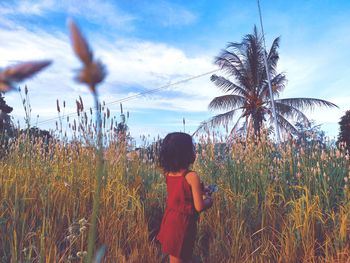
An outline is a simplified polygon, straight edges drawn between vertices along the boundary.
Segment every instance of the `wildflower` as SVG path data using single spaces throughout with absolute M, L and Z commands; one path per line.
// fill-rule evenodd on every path
M 80 258 L 82 258 L 86 256 L 87 254 L 87 252 L 85 251 L 79 251 L 78 253 L 77 251 L 77 256 Z
M 345 184 L 346 183 L 348 182 L 348 177 L 344 177 Z
M 83 218 L 78 221 L 78 222 L 81 226 L 85 226 L 88 222 L 85 218 Z

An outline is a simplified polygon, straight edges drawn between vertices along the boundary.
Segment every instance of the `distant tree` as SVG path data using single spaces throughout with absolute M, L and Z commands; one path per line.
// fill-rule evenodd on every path
M 29 128 L 20 130 L 20 134 L 28 135 L 31 139 L 37 139 L 41 138 L 43 141 L 43 142 L 47 144 L 49 141 L 49 140 L 53 138 L 52 134 L 49 131 L 40 129 L 37 127 L 33 127 Z
M 13 108 L 7 105 L 7 104 L 1 92 L 0 94 L 0 134 L 7 134 L 8 136 L 12 136 L 14 131 L 13 124 L 11 120 L 11 118 L 9 114 L 13 111 Z
M 0 158 L 1 158 L 6 155 L 6 152 L 9 147 L 10 140 L 14 135 L 15 134 L 13 125 L 10 114 L 13 110 L 13 108 L 7 105 L 7 104 L 1 92 L 0 95 Z
M 284 73 L 277 73 L 277 63 L 279 59 L 278 47 L 279 47 L 280 38 L 275 38 L 269 51 L 265 50 L 261 35 L 259 35 L 256 27 L 254 27 L 253 33 L 245 35 L 242 42 L 230 42 L 225 49 L 215 59 L 214 63 L 220 67 L 232 80 L 227 77 L 215 75 L 211 75 L 211 81 L 226 94 L 215 98 L 209 103 L 209 109 L 214 110 L 223 110 L 224 112 L 213 117 L 208 121 L 202 123 L 197 131 L 202 128 L 223 125 L 233 121 L 233 117 L 239 114 L 238 120 L 233 126 L 232 131 L 241 130 L 258 134 L 264 123 L 269 119 L 272 124 L 273 117 L 267 77 L 264 62 L 264 52 L 267 57 L 268 70 L 271 77 L 272 91 L 274 95 L 277 121 L 278 126 L 284 131 L 296 134 L 298 133 L 297 129 L 291 124 L 290 119 L 297 119 L 303 122 L 310 122 L 302 111 L 306 109 L 310 109 L 316 106 L 336 107 L 336 105 L 328 101 L 315 98 L 288 98 L 280 99 L 279 97 L 286 84 L 286 77 Z
M 341 119 L 339 122 L 340 127 L 340 131 L 338 137 L 338 143 L 343 142 L 345 142 L 347 146 L 347 148 L 350 152 L 350 110 L 346 111 L 345 115 L 341 117 Z
M 311 120 L 309 123 L 296 122 L 294 126 L 295 126 L 298 132 L 297 135 L 297 142 L 300 143 L 319 143 L 323 144 L 325 140 L 325 133 L 321 128 L 321 124 L 317 125 L 315 125 L 314 121 Z

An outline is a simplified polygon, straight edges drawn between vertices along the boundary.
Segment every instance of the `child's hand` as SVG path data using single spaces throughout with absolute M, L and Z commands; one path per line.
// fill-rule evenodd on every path
M 204 188 L 204 193 L 206 197 L 211 197 L 212 195 L 212 193 L 209 188 L 207 184 Z
M 213 200 L 211 196 L 206 196 L 205 200 L 204 198 L 205 209 L 206 209 L 210 208 L 213 204 Z
M 206 196 L 210 194 L 210 189 L 209 191 L 208 185 L 206 185 L 202 182 L 201 181 L 201 186 L 203 194 Z

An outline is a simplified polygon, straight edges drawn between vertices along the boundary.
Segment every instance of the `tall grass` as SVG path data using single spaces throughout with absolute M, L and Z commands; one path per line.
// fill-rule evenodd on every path
M 195 253 L 196 260 L 200 262 L 346 262 L 350 255 L 350 235 L 349 169 L 350 165 L 349 156 L 342 146 L 336 148 L 317 145 L 298 145 L 292 140 L 276 146 L 265 137 L 258 141 L 237 141 L 221 145 L 204 136 L 198 139 L 197 158 L 194 168 L 207 183 L 217 183 L 221 190 L 215 194 L 214 207 L 201 215 Z M 87 237 L 95 187 L 95 177 L 99 157 L 87 138 L 96 138 L 93 126 L 86 129 L 76 129 L 78 139 L 71 143 L 53 139 L 48 143 L 41 139 L 34 139 L 21 135 L 9 148 L 5 158 L 0 160 L 0 262 L 82 262 L 87 250 Z M 164 180 L 153 159 L 144 152 L 129 152 L 124 134 L 113 134 L 113 123 L 110 129 L 104 129 L 104 136 L 108 136 L 109 142 L 104 149 L 104 169 L 100 199 L 100 210 L 97 222 L 97 236 L 95 248 L 106 247 L 103 262 L 162 262 L 165 258 L 154 238 L 158 230 L 165 204 L 166 193 Z

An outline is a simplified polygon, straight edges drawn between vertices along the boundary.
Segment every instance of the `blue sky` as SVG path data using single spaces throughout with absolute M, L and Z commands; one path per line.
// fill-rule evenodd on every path
M 93 105 L 90 94 L 85 87 L 74 82 L 73 77 L 76 69 L 80 68 L 80 63 L 74 56 L 69 43 L 67 19 L 72 17 L 79 25 L 93 48 L 95 56 L 103 61 L 109 71 L 106 80 L 99 88 L 102 100 L 108 103 L 131 95 L 214 70 L 213 59 L 229 41 L 240 41 L 245 34 L 252 32 L 254 25 L 259 23 L 256 0 L 224 0 L 160 1 L 122 0 L 118 1 L 38 0 L 8 1 L 0 0 L 0 67 L 5 67 L 20 61 L 39 59 L 54 59 L 54 64 L 41 74 L 25 83 L 29 87 L 33 121 L 39 114 L 39 123 L 57 116 L 55 100 L 66 101 L 66 113 L 75 112 L 75 100 L 81 95 L 86 105 Z M 332 137 L 338 135 L 338 119 L 349 109 L 350 91 L 348 82 L 350 77 L 350 1 L 312 0 L 261 0 L 267 47 L 275 37 L 281 36 L 279 71 L 284 71 L 289 81 L 281 97 L 315 97 L 329 100 L 338 105 L 339 109 L 318 108 L 306 114 Z M 165 89 L 160 92 L 124 102 L 124 109 L 130 112 L 129 125 L 133 136 L 137 138 L 140 134 L 155 136 L 182 129 L 182 119 L 186 118 L 186 131 L 193 132 L 200 122 L 220 112 L 211 112 L 207 109 L 210 99 L 222 94 L 210 81 L 210 74 L 197 79 Z M 24 112 L 18 92 L 12 92 L 5 95 L 7 103 L 14 108 L 13 115 L 15 119 L 23 120 Z M 111 113 L 119 117 L 119 104 L 110 105 Z M 55 121 L 44 123 L 38 126 L 47 129 L 55 127 Z

